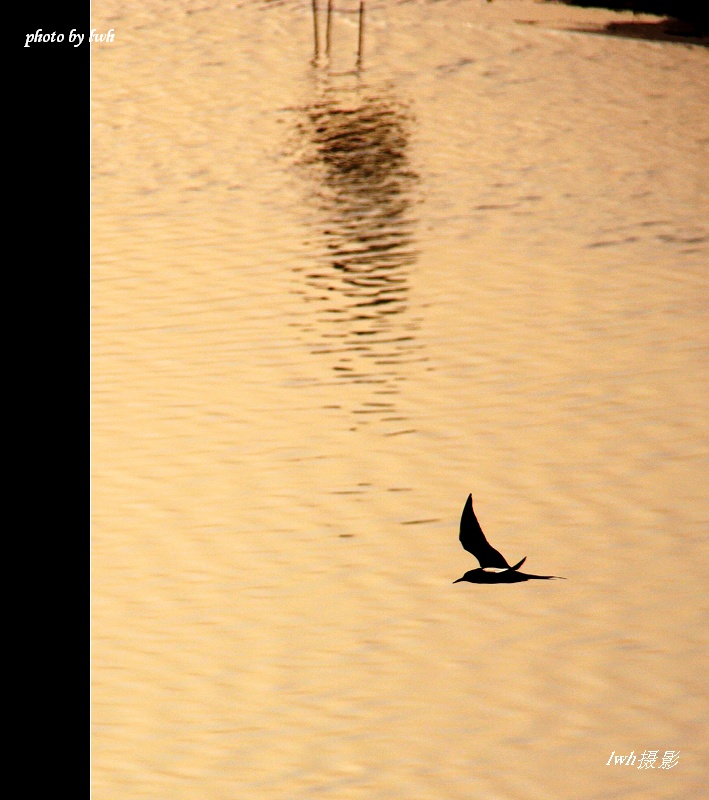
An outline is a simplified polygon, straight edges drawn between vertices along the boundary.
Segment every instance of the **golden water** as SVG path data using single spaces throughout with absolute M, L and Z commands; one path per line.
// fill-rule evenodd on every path
M 709 520 L 707 481 L 707 51 L 703 48 L 579 33 L 575 23 L 618 15 L 518 0 L 367 3 L 362 70 L 355 74 L 358 2 L 338 1 L 331 31 L 331 59 L 314 65 L 311 0 L 224 3 L 109 0 L 94 9 L 93 27 L 116 30 L 116 39 L 93 50 L 93 768 L 94 798 L 404 799 L 700 798 L 706 784 L 706 536 Z M 532 572 L 565 576 L 568 580 L 483 586 L 451 582 L 476 565 L 456 540 L 459 515 L 470 491 L 491 544 Z M 655 769 L 605 766 L 610 754 L 660 750 Z M 682 753 L 673 770 L 657 769 L 666 749 Z

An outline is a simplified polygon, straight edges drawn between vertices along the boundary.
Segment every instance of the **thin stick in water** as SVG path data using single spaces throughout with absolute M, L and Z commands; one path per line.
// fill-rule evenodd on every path
M 312 0 L 313 19 L 314 31 L 314 61 L 317 61 L 319 57 L 319 36 L 318 13 L 318 4 L 317 0 Z
M 358 44 L 357 67 L 358 71 L 361 68 L 363 55 L 364 27 L 364 8 L 365 4 L 364 0 L 360 0 L 359 11 L 359 29 Z
M 333 0 L 328 0 L 326 23 L 326 54 L 329 58 L 330 53 L 331 37 L 331 30 L 332 12 Z

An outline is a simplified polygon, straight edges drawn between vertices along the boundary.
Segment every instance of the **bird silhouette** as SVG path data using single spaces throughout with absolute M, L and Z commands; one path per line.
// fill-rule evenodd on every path
M 510 566 L 502 554 L 490 545 L 485 536 L 473 510 L 472 495 L 469 495 L 462 513 L 459 538 L 463 548 L 472 554 L 480 562 L 480 568 L 468 571 L 460 578 L 452 583 L 467 582 L 483 584 L 522 582 L 535 579 L 544 580 L 559 578 L 559 576 L 545 576 L 523 573 L 518 571 L 526 559 L 526 556 L 513 566 Z

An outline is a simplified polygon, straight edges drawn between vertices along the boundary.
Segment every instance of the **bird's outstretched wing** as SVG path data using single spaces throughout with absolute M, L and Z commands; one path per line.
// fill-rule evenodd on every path
M 488 543 L 473 510 L 472 495 L 469 495 L 462 514 L 460 526 L 460 541 L 464 549 L 471 553 L 479 562 L 482 569 L 489 567 L 500 568 L 509 568 L 509 565 L 504 557 Z

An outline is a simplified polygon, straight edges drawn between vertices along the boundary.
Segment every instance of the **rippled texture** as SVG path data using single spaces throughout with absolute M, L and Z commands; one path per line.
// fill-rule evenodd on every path
M 317 219 L 317 250 L 308 243 L 317 255 L 318 268 L 294 267 L 305 278 L 304 299 L 319 307 L 299 329 L 316 334 L 312 353 L 332 355 L 334 374 L 343 381 L 373 385 L 372 399 L 357 411 L 364 414 L 391 414 L 396 405 L 380 396 L 399 394 L 398 382 L 405 380 L 406 368 L 420 349 L 413 335 L 421 322 L 407 314 L 409 286 L 408 272 L 416 257 L 411 202 L 412 185 L 417 177 L 408 163 L 408 121 L 406 109 L 389 93 L 372 91 L 359 79 L 354 89 L 326 79 L 317 101 L 297 111 L 296 128 L 303 147 L 300 162 L 305 168 L 304 180 L 313 200 L 308 211 Z
M 93 50 L 93 791 L 96 798 L 461 798 L 673 798 L 702 796 L 707 762 L 706 698 L 707 356 L 706 48 L 584 33 L 631 15 L 518 0 L 367 3 L 360 69 L 357 2 L 336 2 L 326 58 L 326 2 L 321 0 L 316 59 L 311 0 L 210 4 L 108 1 L 95 11 L 94 28 L 115 28 L 116 41 Z M 457 542 L 459 515 L 470 490 L 483 529 L 511 563 L 568 580 L 485 586 L 451 582 L 476 564 Z M 610 753 L 680 750 L 673 770 L 605 766 Z

